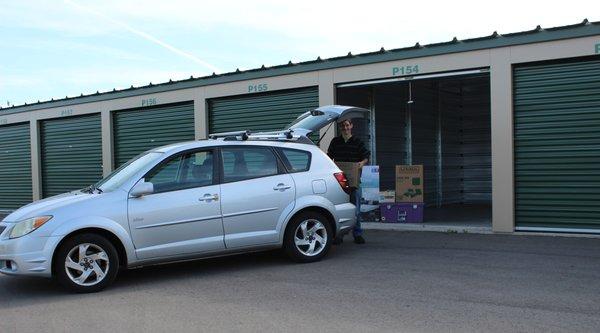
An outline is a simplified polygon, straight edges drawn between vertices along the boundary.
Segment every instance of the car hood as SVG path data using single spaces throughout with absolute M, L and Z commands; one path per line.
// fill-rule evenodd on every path
M 52 210 L 59 208 L 79 202 L 89 200 L 98 194 L 94 194 L 84 193 L 79 190 L 65 193 L 40 200 L 29 204 L 20 208 L 9 215 L 2 222 L 13 223 L 33 217 L 44 215 L 52 215 Z

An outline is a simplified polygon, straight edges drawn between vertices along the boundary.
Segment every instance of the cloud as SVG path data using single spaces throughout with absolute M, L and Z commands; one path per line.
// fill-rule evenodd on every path
M 221 72 L 221 70 L 215 66 L 199 58 L 194 55 L 180 49 L 152 35 L 131 26 L 130 25 L 115 19 L 94 9 L 69 0 L 65 0 L 65 2 L 79 9 L 92 14 L 126 30 L 144 39 L 160 46 L 178 55 L 188 59 L 205 67 L 217 72 Z

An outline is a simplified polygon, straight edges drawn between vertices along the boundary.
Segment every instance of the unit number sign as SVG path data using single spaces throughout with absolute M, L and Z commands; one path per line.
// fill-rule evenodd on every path
M 265 83 L 262 84 L 248 85 L 248 93 L 263 92 L 268 90 L 268 85 Z
M 408 66 L 404 66 L 394 67 L 392 69 L 392 74 L 393 76 L 400 75 L 408 75 L 415 74 L 419 73 L 419 65 L 406 65 Z

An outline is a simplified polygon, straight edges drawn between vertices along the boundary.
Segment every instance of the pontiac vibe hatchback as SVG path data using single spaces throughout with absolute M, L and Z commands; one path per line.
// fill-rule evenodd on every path
M 282 248 L 291 259 L 298 262 L 314 262 L 326 255 L 334 238 L 350 230 L 355 223 L 355 207 L 349 200 L 347 180 L 341 170 L 306 136 L 332 122 L 364 114 L 367 110 L 352 107 L 327 106 L 303 114 L 285 130 L 278 132 L 251 133 L 247 131 L 213 134 L 210 139 L 169 145 L 144 152 L 120 167 L 101 181 L 89 187 L 44 199 L 22 207 L 6 217 L 0 224 L 0 272 L 12 275 L 52 277 L 74 292 L 92 292 L 101 290 L 113 282 L 120 268 L 132 268 L 153 264 L 261 250 Z

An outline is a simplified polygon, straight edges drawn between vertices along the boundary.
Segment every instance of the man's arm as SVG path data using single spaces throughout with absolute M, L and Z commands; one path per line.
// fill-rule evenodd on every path
M 359 142 L 359 148 L 360 154 L 363 159 L 359 162 L 360 167 L 362 167 L 368 163 L 368 158 L 370 157 L 370 153 L 368 149 L 367 149 L 361 139 Z
M 335 144 L 335 137 L 330 143 L 330 144 L 327 151 L 327 155 L 333 160 L 335 160 L 334 156 Z

